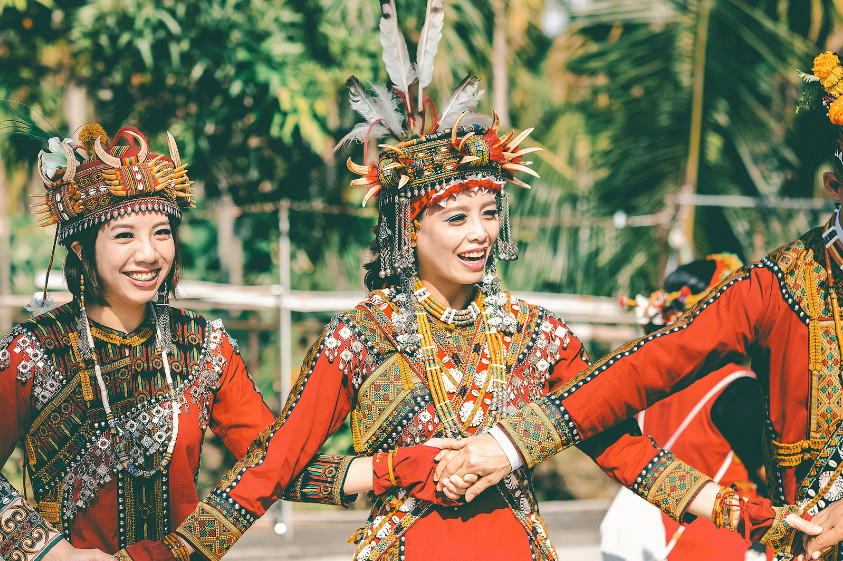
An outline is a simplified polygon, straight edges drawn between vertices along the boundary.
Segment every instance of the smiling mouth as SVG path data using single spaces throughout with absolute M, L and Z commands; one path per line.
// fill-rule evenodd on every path
M 147 282 L 153 280 L 159 275 L 160 269 L 156 269 L 158 270 L 147 272 L 124 272 L 123 274 L 133 280 L 143 282 Z
M 486 251 L 477 251 L 473 252 L 469 252 L 458 254 L 458 257 L 463 261 L 476 263 L 481 261 L 485 259 L 486 255 Z

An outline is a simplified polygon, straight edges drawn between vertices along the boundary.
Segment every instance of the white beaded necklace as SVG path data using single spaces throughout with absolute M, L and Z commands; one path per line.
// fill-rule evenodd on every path
M 170 395 L 172 422 L 172 430 L 166 451 L 158 467 L 150 470 L 145 470 L 135 467 L 126 451 L 124 442 L 120 434 L 109 402 L 107 389 L 103 378 L 90 326 L 84 306 L 84 296 L 82 296 L 81 316 L 94 365 L 96 379 L 114 446 L 115 453 L 119 462 L 127 471 L 131 475 L 137 477 L 150 477 L 166 468 L 172 458 L 179 429 L 179 416 L 180 404 L 175 392 L 170 369 L 167 349 L 154 305 L 150 305 L 156 326 L 156 345 L 161 352 L 165 378 Z

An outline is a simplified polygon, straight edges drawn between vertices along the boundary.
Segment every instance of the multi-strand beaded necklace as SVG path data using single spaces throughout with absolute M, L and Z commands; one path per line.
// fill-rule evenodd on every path
M 169 317 L 159 319 L 155 311 L 155 305 L 149 304 L 156 321 L 156 344 L 161 353 L 167 387 L 170 395 L 172 432 L 165 452 L 158 467 L 146 470 L 136 467 L 130 457 L 110 405 L 107 388 L 103 377 L 89 321 L 84 307 L 84 278 L 81 284 L 81 321 L 94 367 L 94 371 L 113 444 L 115 455 L 118 462 L 129 474 L 135 477 L 151 477 L 164 470 L 172 459 L 179 428 L 179 417 L 180 403 L 174 387 L 169 364 L 168 353 L 169 346 L 165 340 L 161 325 L 163 321 L 169 322 Z M 88 376 L 83 375 L 83 380 Z
M 425 369 L 426 378 L 433 397 L 437 414 L 447 436 L 468 435 L 466 428 L 460 421 L 444 383 L 445 372 L 437 354 L 437 346 L 427 314 L 430 314 L 439 319 L 450 329 L 466 326 L 479 321 L 478 330 L 482 328 L 484 335 L 484 345 L 489 358 L 488 368 L 471 410 L 464 418 L 468 424 L 477 415 L 486 395 L 491 392 L 493 396 L 485 420 L 478 432 L 483 432 L 494 424 L 505 405 L 505 391 L 507 379 L 503 335 L 494 325 L 499 322 L 490 321 L 495 307 L 489 307 L 484 304 L 485 298 L 478 298 L 463 310 L 453 310 L 442 305 L 427 291 L 417 278 L 414 293 L 419 304 L 416 308 L 416 316 L 421 343 L 420 352 Z M 473 376 L 466 372 L 462 376 L 461 384 L 471 384 Z M 455 390 L 454 395 L 458 398 L 462 393 Z M 478 354 L 478 361 L 482 354 L 483 346 Z

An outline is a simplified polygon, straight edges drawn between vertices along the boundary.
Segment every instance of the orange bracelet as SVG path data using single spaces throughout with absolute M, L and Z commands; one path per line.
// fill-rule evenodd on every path
M 171 533 L 164 537 L 162 541 L 164 544 L 170 551 L 176 561 L 189 561 L 190 556 L 187 548 L 178 536 L 174 533 Z
M 398 486 L 395 476 L 393 468 L 393 463 L 395 454 L 397 451 L 397 449 L 393 449 L 388 452 L 387 457 L 388 472 L 390 481 L 393 486 L 396 487 Z

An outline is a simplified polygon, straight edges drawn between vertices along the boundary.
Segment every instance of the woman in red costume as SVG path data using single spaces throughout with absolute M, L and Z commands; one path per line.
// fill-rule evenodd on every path
M 50 139 L 51 153 L 41 154 L 38 164 L 47 191 L 40 208 L 43 225 L 56 224 L 56 240 L 68 249 L 63 271 L 74 300 L 50 311 L 45 298 L 37 303 L 40 314 L 16 327 L 0 341 L 0 409 L 5 417 L 0 429 L 0 458 L 5 463 L 19 441 L 24 451 L 24 467 L 34 488 L 30 502 L 0 474 L 0 558 L 17 561 L 112 558 L 104 553 L 74 548 L 94 548 L 111 553 L 142 540 L 162 540 L 192 512 L 198 501 L 196 483 L 205 428 L 210 427 L 236 457 L 242 458 L 252 440 L 275 419 L 249 376 L 236 344 L 220 323 L 168 305 L 168 295 L 176 289 L 181 269 L 177 239 L 183 209 L 193 206 L 190 182 L 172 136 L 168 155 L 150 154 L 146 138 L 134 128 L 122 128 L 110 142 L 100 125 L 85 125 L 78 141 Z M 321 456 L 290 487 L 292 499 L 334 502 L 336 481 L 341 485 L 352 458 Z
M 750 355 L 767 405 L 764 444 L 767 485 L 777 519 L 788 510 L 814 518 L 816 537 L 798 538 L 793 528 L 781 527 L 775 540 L 777 551 L 786 556 L 804 551 L 814 558 L 840 559 L 843 536 L 843 395 L 840 372 L 843 361 L 843 324 L 840 297 L 843 292 L 843 236 L 839 204 L 826 223 L 732 274 L 672 325 L 619 348 L 581 373 L 575 380 L 498 423 L 528 465 L 532 465 L 581 440 L 601 432 L 740 356 Z M 837 53 L 825 52 L 815 58 L 811 74 L 803 74 L 807 83 L 803 106 L 826 114 L 838 134 L 834 155 L 834 171 L 823 173 L 824 190 L 839 203 L 843 198 L 843 70 Z M 467 500 L 507 474 L 508 458 L 493 439 L 482 436 L 464 446 L 441 470 L 442 478 L 469 473 L 482 476 L 466 494 Z M 757 503 L 708 483 L 688 509 L 697 515 L 711 514 L 727 527 L 741 527 L 739 521 L 722 515 L 728 507 L 747 515 L 743 527 L 747 536 L 755 537 L 752 520 L 760 520 Z M 664 485 L 676 477 L 671 463 L 658 460 L 647 470 L 648 500 L 657 504 L 669 499 L 678 488 Z M 528 430 L 543 433 L 550 445 L 521 437 Z

